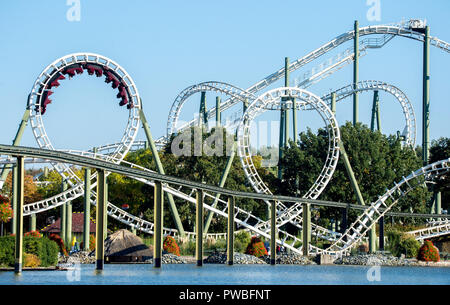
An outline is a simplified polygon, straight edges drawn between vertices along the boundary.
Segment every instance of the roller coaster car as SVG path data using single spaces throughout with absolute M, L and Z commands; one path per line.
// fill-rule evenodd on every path
M 77 74 L 81 74 L 83 73 L 83 69 L 82 65 L 74 64 L 76 65 L 72 65 L 61 72 L 65 75 L 68 74 L 70 78 L 71 77 L 75 76 L 75 72 Z
M 88 72 L 89 75 L 93 75 L 95 73 L 97 77 L 101 77 L 103 74 L 103 70 L 102 66 L 97 65 L 93 64 L 85 64 L 84 67 Z
M 61 74 L 58 74 L 54 76 L 50 79 L 50 83 L 47 87 L 47 89 L 51 89 L 53 87 L 57 87 L 61 84 L 57 81 L 60 80 L 66 79 L 65 78 L 65 76 Z
M 105 82 L 108 83 L 112 82 L 112 88 L 118 88 L 119 84 L 120 86 L 120 81 L 114 76 L 112 72 L 108 71 L 105 71 L 106 75 L 106 77 Z

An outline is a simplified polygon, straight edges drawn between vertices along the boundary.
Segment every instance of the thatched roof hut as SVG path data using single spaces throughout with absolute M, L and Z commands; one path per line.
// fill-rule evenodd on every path
M 148 259 L 153 257 L 153 249 L 150 248 L 143 243 L 142 239 L 125 229 L 122 229 L 110 235 L 105 241 L 105 258 L 106 262 L 142 262 Z

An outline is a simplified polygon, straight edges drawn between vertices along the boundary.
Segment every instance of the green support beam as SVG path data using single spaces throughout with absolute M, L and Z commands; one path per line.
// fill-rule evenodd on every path
M 221 106 L 220 108 L 221 99 L 218 95 L 216 98 L 216 127 L 220 127 L 221 125 Z
M 201 92 L 201 97 L 199 113 L 200 119 L 200 126 L 204 125 L 205 126 L 207 125 L 208 121 L 207 113 L 206 98 L 206 92 L 202 91 L 204 92 Z
M 298 136 L 297 117 L 297 113 L 296 104 L 297 106 L 296 99 L 294 98 L 292 99 L 293 107 L 292 111 L 293 119 L 293 138 L 295 143 L 298 144 L 299 139 Z
M 84 209 L 83 232 L 83 240 L 84 250 L 87 251 L 89 250 L 90 232 L 90 206 L 91 184 L 91 169 L 89 168 L 85 168 L 84 179 Z
M 377 114 L 378 109 L 379 97 L 378 90 L 375 90 L 374 92 L 372 108 L 371 115 L 371 131 L 374 131 L 375 129 L 375 123 L 377 120 L 378 115 Z M 379 125 L 378 128 L 380 127 Z
M 154 268 L 161 268 L 162 259 L 163 237 L 163 219 L 164 197 L 164 193 L 162 183 L 158 181 L 155 181 L 154 194 Z
M 359 79 L 359 22 L 356 20 L 354 24 L 354 55 L 353 76 L 353 88 L 356 89 L 356 84 L 358 83 Z M 359 97 L 357 92 L 353 92 L 353 126 L 354 124 L 355 126 L 358 121 L 359 103 Z
M 106 178 L 106 174 L 104 170 L 98 170 L 97 183 L 97 196 L 96 219 L 96 246 L 95 250 L 96 260 L 96 270 L 103 270 L 104 262 L 104 253 L 105 225 L 105 221 L 107 217 L 107 199 Z
M 227 233 L 227 264 L 229 265 L 233 265 L 234 249 L 234 223 L 235 197 L 229 197 L 228 200 L 228 212 Z
M 70 252 L 72 241 L 72 203 L 70 200 L 68 203 L 67 201 L 66 214 L 67 212 L 66 219 L 66 234 L 67 244 L 66 244 Z
M 365 203 L 361 193 L 356 179 L 349 160 L 347 153 L 346 153 L 344 145 L 342 141 L 339 141 L 339 145 L 340 151 L 344 164 L 346 170 L 348 174 L 350 179 L 351 185 L 356 195 L 358 204 L 363 205 L 365 205 Z
M 345 150 L 345 148 L 342 141 L 339 141 L 339 145 L 341 154 L 343 158 L 344 164 L 345 167 L 349 177 L 351 185 L 356 195 L 358 204 L 365 206 L 365 202 L 363 198 L 353 171 L 347 154 Z M 369 235 L 369 251 L 373 254 L 376 250 L 376 228 L 374 223 L 370 230 Z
M 30 216 L 29 231 L 36 231 L 36 213 L 32 213 Z
M 336 114 L 336 94 L 334 91 L 331 95 L 331 111 L 332 111 L 335 116 Z
M 308 256 L 309 254 L 309 244 L 311 240 L 311 219 L 310 204 L 304 203 L 303 204 L 302 211 L 303 215 L 302 220 L 302 248 L 303 256 Z
M 243 113 L 245 113 L 249 105 L 248 99 L 245 99 L 243 103 Z
M 289 111 L 286 109 L 284 109 L 284 121 L 285 119 L 284 128 L 284 137 L 285 135 L 284 142 L 284 147 L 286 147 L 289 141 L 290 136 L 289 133 L 290 126 L 289 119 Z M 289 57 L 285 57 L 285 74 L 284 83 L 285 87 L 289 87 Z M 286 99 L 285 102 L 286 103 L 289 99 Z
M 12 201 L 13 216 L 12 223 L 12 234 L 16 234 L 17 220 L 18 215 L 17 214 L 17 201 L 18 197 L 17 188 L 17 181 L 18 175 L 17 170 L 17 166 L 14 166 L 13 168 L 12 179 L 12 190 L 13 188 Z
M 68 244 L 67 237 L 67 219 L 66 221 L 67 213 L 67 202 L 63 204 L 62 203 L 60 210 L 60 227 L 61 237 L 64 242 L 65 247 L 67 248 Z M 63 179 L 61 187 L 61 191 L 63 192 L 67 190 L 68 186 L 67 182 Z
M 17 214 L 16 224 L 15 247 L 15 261 L 14 270 L 16 274 L 20 274 L 22 272 L 22 268 L 23 246 L 23 217 L 24 195 L 24 156 L 17 156 L 17 182 L 13 191 L 17 194 L 17 209 L 16 216 Z
M 422 139 L 422 154 L 423 164 L 427 165 L 429 161 L 430 137 L 430 132 L 429 128 L 430 122 L 430 111 L 429 113 L 430 107 L 430 30 L 427 25 L 425 29 L 425 34 L 423 54 L 423 107 L 422 130 L 423 134 Z
M 150 131 L 150 128 L 144 114 L 143 109 L 140 109 L 139 113 L 148 142 L 157 168 L 158 173 L 164 175 L 165 173 L 162 163 L 159 157 L 159 153 L 158 152 Z M 185 232 L 174 201 L 172 194 L 166 193 L 169 203 L 169 207 L 174 221 L 177 229 L 181 237 L 185 237 Z
M 15 137 L 14 138 L 12 145 L 15 146 L 19 145 L 28 122 L 28 121 L 30 114 L 30 110 L 26 109 L 21 121 L 19 125 L 19 127 Z M 1 174 L 0 175 L 0 181 L 5 181 L 12 167 L 12 165 L 5 165 L 2 170 Z
M 272 201 L 271 201 L 270 226 L 271 231 L 270 246 L 270 264 L 275 266 L 276 262 L 276 247 L 277 231 L 276 220 L 277 212 L 276 214 L 277 209 L 277 205 L 275 200 L 274 200 Z
M 204 195 L 204 191 L 202 190 L 197 190 L 196 195 L 196 224 L 195 222 L 196 228 L 196 256 L 197 266 L 202 266 L 203 264 L 203 209 Z
M 221 177 L 221 179 L 219 183 L 219 187 L 224 187 L 227 178 L 231 168 L 234 158 L 236 154 L 237 143 L 238 142 L 234 141 L 231 152 L 230 156 L 228 157 L 226 165 Z M 207 233 L 211 222 L 215 212 L 209 211 L 207 215 L 207 216 L 204 227 L 204 234 L 206 234 Z M 220 194 L 217 194 L 212 205 L 213 209 L 217 206 L 219 198 L 220 198 Z

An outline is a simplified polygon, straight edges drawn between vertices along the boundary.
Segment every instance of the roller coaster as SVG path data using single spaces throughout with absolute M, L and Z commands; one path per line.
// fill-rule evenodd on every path
M 162 189 L 168 195 L 170 210 L 178 228 L 163 228 L 163 234 L 191 238 L 196 237 L 197 233 L 183 230 L 173 197 L 179 198 L 188 204 L 198 205 L 198 193 L 202 194 L 208 201 L 203 202 L 203 206 L 211 215 L 232 219 L 237 226 L 274 241 L 273 227 L 276 226 L 276 243 L 292 252 L 302 254 L 327 254 L 335 256 L 348 255 L 350 251 L 382 217 L 392 214 L 391 209 L 404 196 L 424 182 L 432 182 L 448 174 L 450 167 L 450 159 L 427 164 L 396 183 L 374 202 L 364 206 L 318 200 L 332 178 L 339 159 L 346 157 L 335 112 L 335 102 L 369 91 L 384 91 L 394 97 L 400 104 L 405 122 L 402 135 L 403 145 L 416 146 L 416 119 L 413 107 L 405 93 L 395 86 L 381 81 L 370 80 L 360 81 L 355 77 L 353 83 L 321 96 L 305 89 L 332 75 L 346 65 L 355 63 L 371 49 L 382 48 L 397 36 L 407 38 L 449 53 L 450 44 L 428 34 L 424 20 L 410 20 L 395 24 L 360 27 L 356 22 L 354 30 L 341 34 L 322 46 L 273 73 L 246 89 L 223 82 L 211 81 L 195 84 L 181 91 L 174 101 L 168 115 L 166 135 L 153 140 L 143 109 L 143 101 L 132 78 L 119 64 L 104 56 L 92 53 L 75 53 L 64 56 L 51 63 L 39 74 L 32 87 L 25 112 L 12 146 L 0 144 L 0 163 L 3 167 L 0 183 L 1 188 L 18 157 L 25 158 L 24 163 L 49 163 L 69 185 L 68 189 L 52 197 L 24 205 L 23 216 L 35 215 L 63 205 L 81 196 L 95 206 L 98 202 L 96 187 L 99 179 L 96 172 L 83 180 L 76 175 L 69 164 L 121 174 L 156 188 L 156 184 L 162 183 Z M 300 197 L 279 196 L 273 193 L 259 175 L 253 162 L 249 128 L 258 115 L 271 110 L 280 111 L 316 111 L 322 119 L 328 134 L 328 147 L 325 162 L 319 175 L 308 191 Z M 105 78 L 105 82 L 118 91 L 119 106 L 125 106 L 128 111 L 128 122 L 120 142 L 97 147 L 91 151 L 59 150 L 54 148 L 45 130 L 43 117 L 52 103 L 50 97 L 63 80 L 86 72 L 90 75 Z M 227 175 L 226 170 L 218 187 L 165 175 L 163 166 L 158 156 L 158 148 L 167 144 L 172 136 L 215 118 L 220 123 L 220 114 L 228 109 L 235 110 L 223 127 L 236 134 L 236 141 L 228 158 L 228 166 L 235 156 L 239 156 L 246 178 L 256 193 L 231 191 L 224 188 Z M 310 206 L 351 207 L 362 211 L 358 219 L 343 232 L 337 232 L 310 222 L 304 209 Z M 207 110 L 205 106 L 202 114 L 185 123 L 180 124 L 180 115 L 185 104 L 193 94 L 215 92 L 229 97 Z M 155 234 L 155 224 L 127 212 L 111 202 L 107 202 L 106 211 L 107 215 L 132 228 L 150 234 Z M 270 220 L 264 220 L 234 205 L 229 212 L 229 202 L 222 197 L 231 197 L 257 199 L 270 208 L 277 207 Z M 322 57 L 339 46 L 353 40 L 355 46 L 325 61 L 291 86 L 286 81 L 287 75 Z M 431 220 L 427 228 L 411 232 L 418 240 L 450 234 L 450 223 L 446 215 L 435 215 L 442 220 Z M 143 148 L 151 148 L 158 168 L 157 172 L 124 160 L 127 153 Z M 302 240 L 281 228 L 288 223 L 307 233 L 306 226 L 311 226 L 311 234 L 332 243 L 327 249 L 318 248 Z M 22 135 L 29 122 L 39 148 L 19 147 Z M 285 86 L 261 92 L 266 88 L 285 76 Z M 139 129 L 142 124 L 148 141 L 135 141 Z M 206 237 L 225 238 L 228 233 L 205 233 Z M 363 39 L 358 38 L 363 36 L 377 36 Z

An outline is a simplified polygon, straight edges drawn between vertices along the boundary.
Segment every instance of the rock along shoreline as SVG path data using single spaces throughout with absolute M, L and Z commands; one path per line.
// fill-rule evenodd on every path
M 332 265 L 374 266 L 423 266 L 446 267 L 450 267 L 450 261 L 430 262 L 423 262 L 416 259 L 399 258 L 388 254 L 358 254 L 335 259 Z M 297 254 L 287 254 L 283 253 L 276 256 L 276 264 L 285 265 L 317 265 L 317 259 L 313 257 L 307 257 Z M 85 264 L 95 264 L 95 254 L 81 251 L 66 257 L 61 256 L 58 261 L 58 265 Z M 247 265 L 254 264 L 270 264 L 270 256 L 265 256 L 260 258 L 250 255 L 239 253 L 234 253 L 233 264 L 243 264 Z M 197 260 L 193 256 L 178 256 L 168 253 L 162 254 L 162 264 L 195 264 Z M 203 264 L 227 264 L 227 256 L 225 252 L 214 252 L 203 260 Z M 144 262 L 140 264 L 153 264 L 153 259 L 149 258 Z

